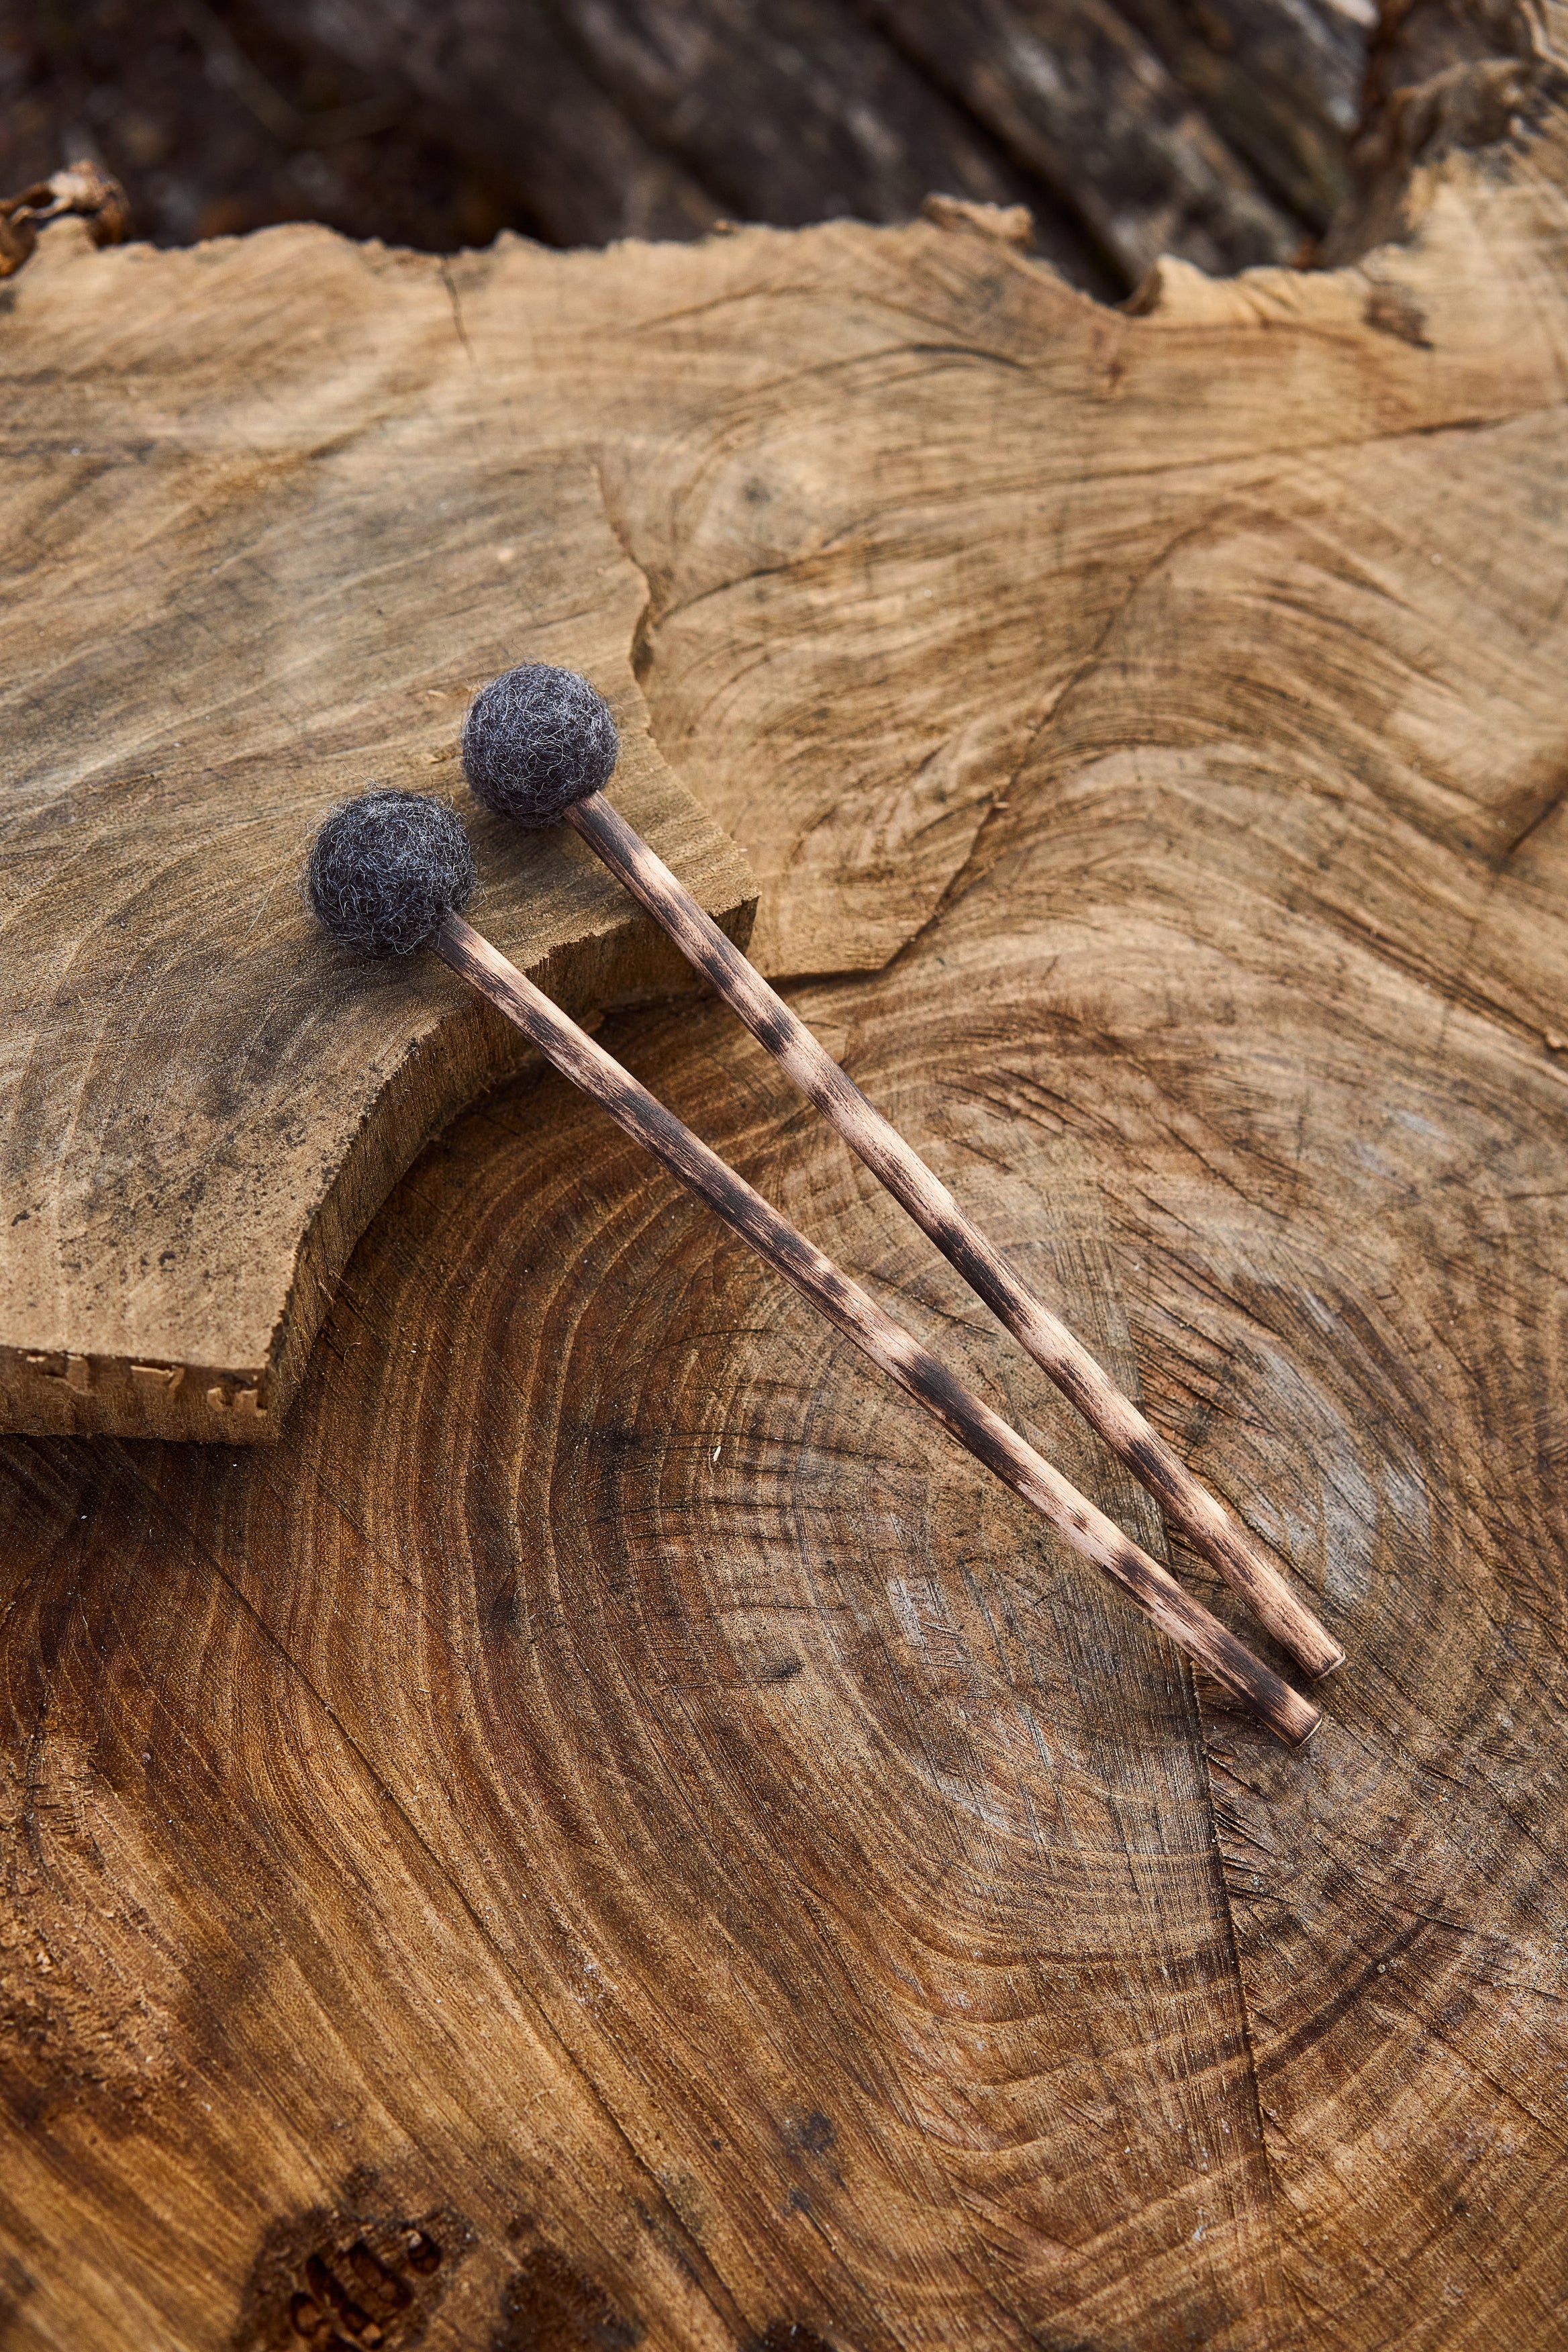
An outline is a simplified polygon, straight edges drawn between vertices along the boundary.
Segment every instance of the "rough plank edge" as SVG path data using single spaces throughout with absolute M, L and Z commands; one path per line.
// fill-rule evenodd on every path
M 250 1445 L 275 1442 L 305 1373 L 310 1353 L 354 1247 L 389 1193 L 429 1141 L 483 1095 L 543 1060 L 500 1015 L 453 986 L 449 1012 L 389 1080 L 301 1239 L 289 1298 L 263 1361 L 219 1365 L 145 1361 L 121 1355 L 67 1355 L 18 1345 L 0 1347 L 0 1433 L 58 1436 L 109 1435 Z M 541 959 L 528 975 L 583 1023 L 610 1011 L 691 992 L 700 986 L 679 954 L 647 918 L 629 915 L 605 935 Z M 712 913 L 722 929 L 743 950 L 750 937 L 759 902 L 740 851 L 729 845 L 740 893 Z M 432 958 L 429 967 L 432 988 L 450 987 Z

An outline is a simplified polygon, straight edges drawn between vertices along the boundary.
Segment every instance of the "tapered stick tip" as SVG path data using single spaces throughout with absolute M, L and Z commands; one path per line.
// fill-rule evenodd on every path
M 1276 1726 L 1281 1737 L 1292 1747 L 1302 1747 L 1318 1730 L 1322 1720 L 1321 1710 L 1287 1685 L 1289 1702 L 1277 1717 Z

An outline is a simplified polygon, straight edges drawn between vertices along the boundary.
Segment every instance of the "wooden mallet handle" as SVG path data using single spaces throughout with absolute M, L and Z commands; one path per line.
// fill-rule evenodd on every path
M 436 952 L 532 1041 L 562 1074 L 597 1102 L 816 1307 L 1074 1547 L 1118 1581 L 1151 1620 L 1287 1742 L 1298 1745 L 1317 1727 L 1320 1711 L 1250 1654 L 1223 1625 L 949 1371 L 460 917 L 451 913 L 429 941 Z
M 1170 1518 L 1241 1594 L 1261 1623 L 1316 1677 L 1342 1664 L 1345 1654 L 1268 1561 L 1258 1554 L 1230 1514 L 1196 1479 L 1067 1327 L 1022 1283 L 986 1237 L 965 1218 L 949 1191 L 838 1066 L 807 1028 L 729 940 L 600 790 L 574 801 L 564 816 L 700 971 L 1117 1454 L 1126 1463 Z

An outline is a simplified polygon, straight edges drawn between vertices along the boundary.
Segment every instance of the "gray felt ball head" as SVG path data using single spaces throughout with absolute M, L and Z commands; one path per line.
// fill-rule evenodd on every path
M 366 954 L 407 954 L 426 944 L 447 915 L 464 907 L 473 892 L 476 868 L 463 823 L 450 808 L 426 795 L 396 788 L 373 788 L 331 813 L 314 837 L 306 867 L 305 892 L 319 920 L 341 944 Z
M 607 705 L 585 678 L 570 670 L 531 663 L 510 669 L 481 688 L 468 708 L 462 736 L 462 761 L 470 788 L 486 807 L 531 829 L 543 829 L 557 823 L 570 805 L 605 786 L 616 764 L 619 747 L 616 725 Z

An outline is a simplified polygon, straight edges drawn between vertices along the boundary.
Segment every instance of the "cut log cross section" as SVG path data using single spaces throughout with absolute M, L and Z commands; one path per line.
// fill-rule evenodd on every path
M 915 1153 L 601 791 L 572 803 L 565 818 L 675 941 L 831 1123 L 1205 1557 L 1213 1560 L 1271 1633 L 1316 1677 L 1342 1664 L 1344 1652 L 1179 1459 L 1065 1324 L 1030 1291 Z
M 8 1409 L 37 1432 L 3 1440 L 8 1829 L 0 1904 L 5 2090 L 21 2127 L 0 2138 L 0 2292 L 18 2346 L 276 2352 L 345 2323 L 437 2352 L 531 2343 L 1148 2352 L 1565 2352 L 1561 2086 L 1568 2064 L 1563 1178 L 1568 1027 L 1568 37 L 1552 5 L 1471 22 L 1471 58 L 1386 110 L 1366 233 L 1333 268 L 1215 280 L 1162 263 L 1131 314 L 1071 293 L 982 215 L 562 255 L 512 242 L 444 264 L 292 227 L 195 252 L 99 251 L 64 222 L 6 285 L 4 524 L 22 571 L 6 667 L 4 1330 Z M 452 792 L 479 849 L 475 922 L 537 983 L 580 1009 L 683 977 L 583 845 L 482 825 L 446 755 L 475 679 L 529 656 L 586 668 L 637 745 L 616 794 L 663 858 L 752 958 L 1037 1296 L 1050 1297 L 1160 1434 L 1284 1566 L 1351 1657 L 1305 1749 L 1273 1743 L 886 1383 L 847 1373 L 845 1341 L 552 1073 L 493 1079 L 510 1044 L 449 974 L 340 962 L 308 929 L 293 878 L 320 807 L 373 776 Z M 1158 1559 L 1152 1504 L 722 1005 L 692 996 L 615 1015 L 614 1055 Z M 143 1400 L 269 1444 L 132 1444 Z M 392 1181 L 451 1107 L 451 1071 L 487 1095 Z M 1184 1554 L 1181 1577 L 1231 1621 L 1233 1598 Z
M 707 1204 L 774 1270 L 1063 1538 L 1119 1583 L 1148 1618 L 1289 1745 L 1300 1744 L 1319 1727 L 1320 1712 L 1253 1656 L 1205 1609 L 892 1318 L 587 1036 L 460 917 L 447 917 L 430 944 L 435 953 L 521 1029 L 555 1066 Z
M 331 803 L 375 778 L 449 792 L 451 726 L 473 687 L 523 646 L 547 645 L 595 675 L 626 728 L 629 792 L 720 922 L 745 935 L 755 897 L 742 856 L 672 775 L 651 742 L 627 656 L 645 588 L 611 532 L 586 457 L 542 459 L 487 433 L 480 465 L 468 428 L 468 372 L 447 357 L 452 312 L 441 282 L 367 284 L 363 259 L 328 240 L 329 268 L 280 301 L 262 363 L 245 355 L 277 283 L 265 261 L 244 297 L 207 276 L 208 256 L 93 255 L 84 225 L 51 230 L 17 283 L 18 332 L 50 380 L 34 409 L 12 415 L 0 528 L 27 552 L 29 653 L 11 671 L 4 966 L 5 1222 L 0 1260 L 0 1423 L 25 1431 L 273 1442 L 343 1263 L 369 1215 L 430 1133 L 520 1065 L 521 1041 L 447 982 L 432 991 L 395 962 L 369 972 L 321 942 L 298 889 L 309 835 Z M 487 867 L 487 919 L 499 938 L 584 1013 L 690 985 L 679 959 L 591 864 L 544 844 Z M 125 272 L 89 292 L 99 257 Z M 331 281 L 344 262 L 359 304 Z

